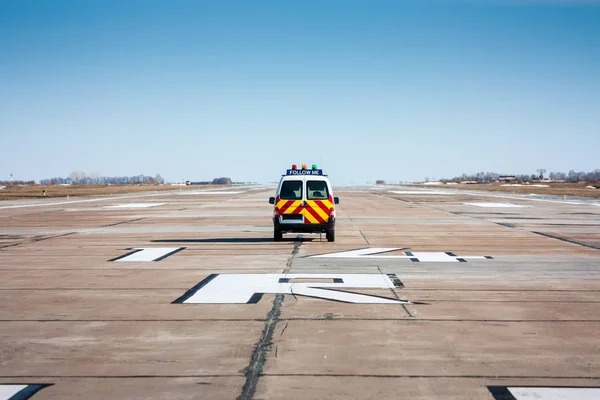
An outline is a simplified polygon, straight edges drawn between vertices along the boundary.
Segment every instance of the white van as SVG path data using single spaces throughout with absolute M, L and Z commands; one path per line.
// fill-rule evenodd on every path
M 294 165 L 281 178 L 277 189 L 276 196 L 269 199 L 269 203 L 275 205 L 273 215 L 274 241 L 281 241 L 283 233 L 293 232 L 304 233 L 326 233 L 326 237 L 329 242 L 335 241 L 335 204 L 339 204 L 339 199 L 333 196 L 333 191 L 328 177 L 314 164 L 310 170 L 304 164 L 300 170 Z

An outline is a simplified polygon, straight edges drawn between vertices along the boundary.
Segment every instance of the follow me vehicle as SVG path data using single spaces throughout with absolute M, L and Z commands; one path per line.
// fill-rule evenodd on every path
M 332 188 L 328 177 L 314 164 L 310 170 L 304 164 L 300 170 L 295 164 L 282 176 L 277 189 L 276 196 L 269 199 L 269 203 L 275 205 L 273 215 L 274 241 L 281 241 L 283 233 L 295 232 L 300 233 L 326 233 L 326 237 L 329 242 L 335 242 L 335 209 L 334 204 L 339 204 L 339 199 L 333 196 Z

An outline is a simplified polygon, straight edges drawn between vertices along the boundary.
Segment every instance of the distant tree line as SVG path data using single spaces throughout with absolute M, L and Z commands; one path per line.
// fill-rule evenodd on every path
M 163 184 L 164 180 L 159 173 L 155 177 L 150 176 L 146 176 L 142 174 L 134 176 L 105 177 L 98 173 L 93 173 L 89 175 L 80 171 L 74 171 L 68 178 L 59 177 L 49 178 L 40 180 L 40 184 L 50 185 L 55 184 L 74 184 L 78 185 L 99 184 L 97 185 L 108 184 L 120 185 L 127 184 Z
M 600 181 L 600 169 L 596 169 L 590 172 L 577 172 L 571 169 L 568 173 L 560 172 L 550 172 L 547 178 L 553 181 L 580 182 L 581 181 Z M 500 176 L 507 176 L 492 172 L 480 172 L 476 174 L 465 174 L 449 179 L 441 179 L 440 182 L 454 182 L 475 181 L 485 183 L 494 182 L 499 180 Z M 534 181 L 544 179 L 545 169 L 538 169 L 536 174 L 523 174 L 511 175 L 518 181 Z
M 0 185 L 24 185 L 35 184 L 35 181 L 27 181 L 17 180 L 14 180 L 10 181 L 0 181 Z
M 198 181 L 190 182 L 191 185 L 230 185 L 233 183 L 231 179 L 226 177 L 222 177 L 220 178 L 216 178 L 211 181 Z

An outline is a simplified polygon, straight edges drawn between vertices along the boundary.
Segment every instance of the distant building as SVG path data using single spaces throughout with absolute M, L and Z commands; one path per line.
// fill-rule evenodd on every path
M 504 182 L 515 181 L 516 179 L 516 177 L 511 175 L 500 175 L 498 179 L 500 182 Z

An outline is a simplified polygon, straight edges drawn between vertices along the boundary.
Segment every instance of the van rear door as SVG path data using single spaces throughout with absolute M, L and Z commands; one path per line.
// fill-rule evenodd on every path
M 279 215 L 281 218 L 281 223 L 304 223 L 303 211 L 304 195 L 304 180 L 301 176 L 296 179 L 287 179 L 282 182 L 278 197 L 276 206 L 279 210 Z
M 329 222 L 329 217 L 333 208 L 333 200 L 327 180 L 310 177 L 306 177 L 305 181 L 304 200 L 304 222 L 312 224 L 323 224 Z

